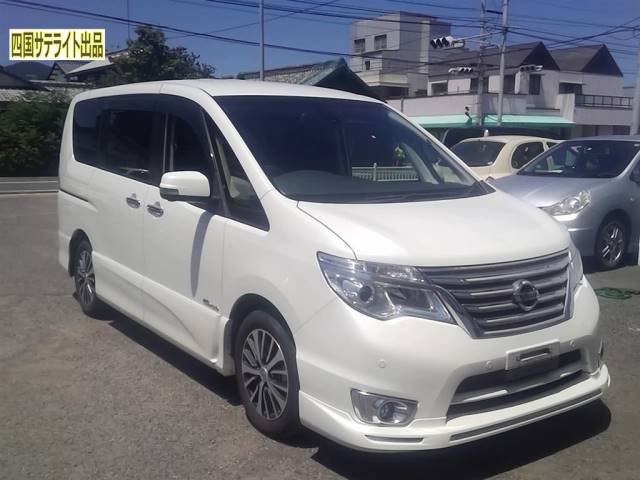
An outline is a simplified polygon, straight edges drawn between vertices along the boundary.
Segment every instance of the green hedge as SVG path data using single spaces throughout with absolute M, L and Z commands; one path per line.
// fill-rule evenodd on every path
M 52 92 L 43 92 L 25 95 L 21 101 L 6 103 L 0 107 L 0 176 L 36 176 L 57 175 L 60 148 L 63 126 L 69 102 L 68 97 L 64 94 Z

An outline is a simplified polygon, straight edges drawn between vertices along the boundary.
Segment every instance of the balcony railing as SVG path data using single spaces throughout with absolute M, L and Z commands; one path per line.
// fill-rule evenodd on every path
M 575 106 L 607 108 L 614 108 L 631 109 L 633 98 L 628 97 L 597 95 L 588 95 L 576 94 L 575 99 Z

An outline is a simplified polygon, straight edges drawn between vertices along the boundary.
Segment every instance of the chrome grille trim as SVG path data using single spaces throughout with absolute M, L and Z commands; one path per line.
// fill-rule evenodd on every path
M 519 261 L 495 264 L 455 267 L 418 268 L 426 279 L 437 287 L 444 299 L 457 314 L 469 332 L 476 337 L 483 338 L 521 333 L 546 327 L 563 321 L 568 318 L 570 296 L 568 295 L 569 273 L 568 269 L 570 261 L 567 250 L 550 255 Z M 514 291 L 513 283 L 519 280 L 529 280 L 539 292 L 538 300 L 534 308 L 526 312 L 515 303 L 513 295 Z

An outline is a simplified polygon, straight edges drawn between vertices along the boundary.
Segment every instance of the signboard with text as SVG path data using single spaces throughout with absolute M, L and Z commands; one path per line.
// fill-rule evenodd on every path
M 10 29 L 9 34 L 9 54 L 10 60 L 105 60 L 105 29 Z

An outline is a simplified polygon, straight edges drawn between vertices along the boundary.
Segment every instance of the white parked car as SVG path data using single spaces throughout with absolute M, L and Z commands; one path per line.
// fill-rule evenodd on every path
M 561 141 L 544 138 L 510 135 L 466 139 L 453 146 L 451 150 L 470 167 L 478 175 L 484 179 L 489 177 L 498 178 L 511 174 L 517 171 L 538 155 Z
M 444 447 L 478 439 L 561 413 L 600 398 L 610 381 L 598 328 L 599 305 L 566 230 L 548 215 L 481 182 L 433 138 L 383 102 L 347 93 L 311 87 L 246 81 L 190 80 L 126 85 L 81 93 L 71 102 L 62 140 L 59 203 L 59 261 L 75 280 L 77 299 L 86 314 L 95 315 L 106 302 L 225 375 L 235 375 L 248 418 L 261 431 L 272 436 L 290 436 L 301 424 L 349 447 L 367 450 L 414 450 Z

